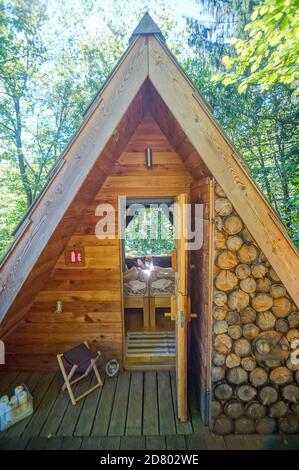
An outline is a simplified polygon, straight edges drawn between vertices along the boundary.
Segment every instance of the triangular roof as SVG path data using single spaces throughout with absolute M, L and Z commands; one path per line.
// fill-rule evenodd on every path
M 152 95 L 158 97 L 163 105 L 164 120 L 174 119 L 210 172 L 221 185 L 232 203 L 289 292 L 294 302 L 299 306 L 299 261 L 298 252 L 286 233 L 285 227 L 251 178 L 242 159 L 211 113 L 209 107 L 166 46 L 159 29 L 147 13 L 133 32 L 131 44 L 87 110 L 81 126 L 54 167 L 47 185 L 24 219 L 16 234 L 14 242 L 2 261 L 0 275 L 0 321 L 6 317 L 0 328 L 0 336 L 10 331 L 25 314 L 79 221 L 82 214 L 102 184 L 119 154 L 141 120 L 144 113 L 140 90 L 149 82 Z M 150 111 L 154 114 L 159 112 L 158 107 L 153 99 Z M 163 115 L 159 124 L 163 131 Z M 97 178 L 91 177 L 96 172 Z
M 146 12 L 136 27 L 132 34 L 130 38 L 129 43 L 137 36 L 144 35 L 150 35 L 154 34 L 164 40 L 164 37 L 160 29 L 148 13 L 149 12 Z

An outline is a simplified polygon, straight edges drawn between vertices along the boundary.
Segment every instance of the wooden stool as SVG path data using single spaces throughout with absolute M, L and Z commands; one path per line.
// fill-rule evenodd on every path
M 94 352 L 89 348 L 87 341 L 81 344 L 62 354 L 57 354 L 57 359 L 65 382 L 62 387 L 62 390 L 67 389 L 69 393 L 72 404 L 75 405 L 80 400 L 95 390 L 103 385 L 102 380 L 96 365 L 96 361 L 100 358 L 100 351 Z M 77 397 L 75 397 L 71 386 L 80 381 L 90 373 L 93 368 L 98 383 Z M 71 379 L 77 370 L 84 370 L 84 373 L 75 379 L 71 381 Z M 69 373 L 66 372 L 65 363 L 72 367 Z

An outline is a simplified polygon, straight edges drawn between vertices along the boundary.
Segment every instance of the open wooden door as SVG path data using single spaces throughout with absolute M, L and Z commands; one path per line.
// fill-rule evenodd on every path
M 178 418 L 182 421 L 187 421 L 187 376 L 188 362 L 187 364 L 188 346 L 187 342 L 188 334 L 188 325 L 190 313 L 189 286 L 189 274 L 188 270 L 189 262 L 189 253 L 186 246 L 187 241 L 185 237 L 187 224 L 187 208 L 188 198 L 187 194 L 182 194 L 177 197 L 178 211 L 177 223 L 178 225 L 177 229 L 176 254 L 176 270 L 177 274 L 176 293 L 175 299 L 172 299 L 172 309 L 175 309 L 176 335 L 176 368 L 177 390 L 177 398 Z

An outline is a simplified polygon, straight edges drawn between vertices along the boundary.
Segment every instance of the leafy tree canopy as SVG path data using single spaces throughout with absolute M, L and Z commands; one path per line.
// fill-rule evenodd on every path
M 299 94 L 299 0 L 266 0 L 255 8 L 251 16 L 251 21 L 245 26 L 244 30 L 247 34 L 247 38 L 231 38 L 230 42 L 234 48 L 233 54 L 222 57 L 227 72 L 218 74 L 214 79 L 220 79 L 227 85 L 238 82 L 238 91 L 243 93 L 251 82 L 261 85 L 262 90 L 269 89 L 273 84 L 278 83 L 295 86 L 294 96 Z

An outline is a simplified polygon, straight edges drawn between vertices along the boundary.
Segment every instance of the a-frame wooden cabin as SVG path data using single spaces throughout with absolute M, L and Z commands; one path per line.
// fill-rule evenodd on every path
M 251 431 L 271 433 L 281 426 L 285 430 L 298 431 L 298 392 L 299 372 L 291 357 L 292 342 L 299 337 L 299 282 L 299 263 L 298 252 L 288 237 L 285 228 L 252 179 L 242 159 L 215 120 L 208 105 L 192 84 L 167 47 L 160 30 L 147 13 L 132 35 L 129 47 L 86 111 L 80 128 L 53 169 L 46 186 L 19 226 L 13 243 L 1 263 L 0 306 L 0 337 L 6 345 L 6 369 L 48 369 L 56 367 L 56 355 L 85 340 L 102 351 L 104 359 L 117 358 L 123 367 L 177 367 L 179 417 L 186 420 L 187 372 L 197 385 L 199 405 L 204 422 L 213 425 L 215 431 L 221 433 Z M 137 200 L 169 198 L 203 204 L 203 246 L 189 253 L 189 259 L 183 256 L 183 246 L 177 259 L 177 270 L 185 270 L 174 301 L 160 300 L 152 310 L 152 299 L 138 300 L 141 311 L 138 322 L 140 332 L 152 330 L 160 307 L 171 308 L 172 318 L 165 318 L 158 330 L 175 332 L 176 344 L 175 360 L 131 361 L 127 346 L 129 328 L 126 313 L 132 306 L 123 294 L 122 243 L 116 238 L 99 240 L 95 234 L 95 227 L 100 218 L 95 212 L 99 203 L 109 203 L 118 211 L 122 210 L 120 195 Z M 66 261 L 66 248 L 75 246 L 85 250 L 84 266 L 69 265 Z M 270 406 L 280 400 L 288 411 L 281 415 Z M 152 167 L 147 167 L 145 149 L 151 149 Z M 191 309 L 197 316 L 191 319 Z

